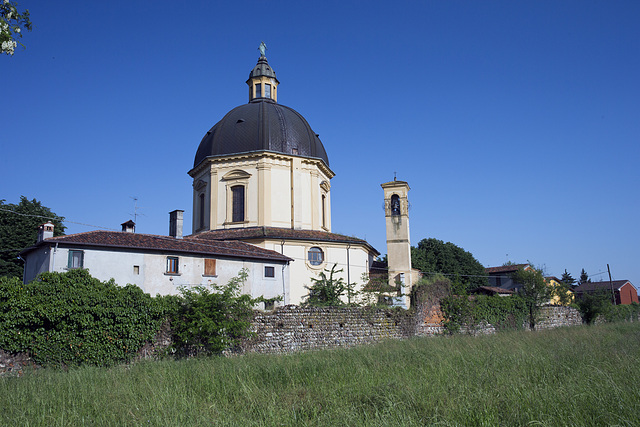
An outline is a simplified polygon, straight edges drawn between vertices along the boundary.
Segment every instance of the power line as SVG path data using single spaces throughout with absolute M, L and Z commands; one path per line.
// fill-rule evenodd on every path
M 58 221 L 62 223 L 68 223 L 85 226 L 90 227 L 97 229 L 107 230 L 112 231 L 118 231 L 118 230 L 105 227 L 99 226 L 68 220 L 63 217 L 50 217 L 41 215 L 27 214 L 19 212 L 6 209 L 0 208 L 0 211 L 11 213 L 22 216 L 30 217 L 34 217 L 52 220 Z
M 90 227 L 98 230 L 113 231 L 120 232 L 120 230 L 68 220 L 63 217 L 50 217 L 41 215 L 27 214 L 2 208 L 0 208 L 0 211 L 28 217 L 35 217 Z M 447 273 L 419 271 L 420 274 L 427 275 L 435 275 L 439 274 L 444 276 L 474 278 L 492 278 L 510 279 L 511 275 L 478 275 L 454 273 Z M 213 244 L 209 244 L 202 241 L 202 239 L 193 238 L 184 240 L 193 244 L 211 248 L 215 248 L 220 247 Z M 367 268 L 367 265 L 353 264 L 348 264 L 344 262 L 327 262 L 327 264 L 335 264 L 342 267 L 346 267 Z M 175 238 L 168 236 L 154 235 L 150 234 L 148 235 L 158 239 L 162 239 L 175 242 Z M 255 256 L 255 252 L 239 249 L 231 249 L 233 252 Z M 369 266 L 369 271 L 374 270 L 385 272 L 389 271 L 388 267 L 375 267 Z M 281 254 L 294 260 L 307 261 L 307 259 L 298 257 Z M 598 276 L 607 273 L 603 271 L 589 275 L 591 277 Z M 3 249 L 2 252 L 11 252 L 11 250 Z M 267 250 L 278 252 L 272 249 L 260 248 Z M 221 243 L 229 240 L 220 240 Z M 250 243 L 242 242 L 248 244 Z

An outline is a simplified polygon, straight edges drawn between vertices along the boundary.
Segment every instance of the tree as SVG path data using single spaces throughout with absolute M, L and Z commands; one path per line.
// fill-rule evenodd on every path
M 35 199 L 30 201 L 22 195 L 19 204 L 4 204 L 5 200 L 0 200 L 0 276 L 17 277 L 22 279 L 23 271 L 23 262 L 17 257 L 20 251 L 35 244 L 37 239 L 38 226 L 49 220 L 54 224 L 54 236 L 63 235 L 66 227 L 62 224 L 64 218 L 57 215 L 48 208 L 43 206 Z
M 416 247 L 411 248 L 412 267 L 426 273 L 441 273 L 453 279 L 457 274 L 465 286 L 468 290 L 480 286 L 488 285 L 484 266 L 470 253 L 450 242 L 446 243 L 440 240 L 433 238 L 421 240 Z
M 0 0 L 0 40 L 1 48 L 0 52 L 9 55 L 13 55 L 18 43 L 16 39 L 22 37 L 22 28 L 31 31 L 32 27 L 29 17 L 29 11 L 25 10 L 22 14 L 18 12 L 17 3 L 6 0 Z M 25 46 L 20 43 L 23 47 Z
M 557 303 L 563 306 L 567 306 L 571 304 L 573 300 L 570 285 L 568 285 L 562 281 L 553 287 L 551 291 L 553 296 L 557 297 Z
M 528 311 L 529 325 L 531 329 L 535 329 L 536 319 L 537 315 L 541 306 L 549 300 L 550 294 L 550 289 L 545 281 L 541 269 L 520 269 L 512 275 L 513 281 L 522 285 L 518 292 L 523 297 Z
M 569 274 L 565 268 L 564 274 L 563 272 L 561 279 L 561 282 L 567 286 L 571 289 L 575 287 L 574 285 L 577 281 L 572 277 L 570 273 Z
M 589 278 L 587 273 L 584 268 L 581 271 L 580 277 L 578 283 L 580 285 L 587 283 L 590 283 L 591 281 Z

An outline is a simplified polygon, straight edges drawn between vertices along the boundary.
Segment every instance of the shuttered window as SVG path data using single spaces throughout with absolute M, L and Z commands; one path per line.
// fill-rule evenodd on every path
M 179 258 L 177 257 L 167 257 L 167 268 L 166 273 L 171 274 L 178 274 L 178 270 Z
M 204 270 L 204 275 L 207 276 L 216 276 L 216 259 L 205 259 Z

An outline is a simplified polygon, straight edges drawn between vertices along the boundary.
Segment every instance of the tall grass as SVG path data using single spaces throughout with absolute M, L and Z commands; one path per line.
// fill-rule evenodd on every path
M 538 332 L 511 332 L 477 338 L 462 336 L 395 341 L 347 350 L 322 351 L 280 356 L 254 355 L 232 358 L 195 359 L 179 361 L 146 362 L 112 369 L 84 368 L 67 371 L 39 370 L 18 378 L 0 378 L 0 394 L 3 400 L 0 424 L 33 426 L 104 425 L 143 425 L 166 426 L 189 425 L 432 425 L 637 425 L 640 414 L 640 324 L 634 323 L 577 327 Z

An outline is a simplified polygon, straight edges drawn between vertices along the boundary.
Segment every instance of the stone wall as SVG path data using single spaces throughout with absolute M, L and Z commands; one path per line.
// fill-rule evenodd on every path
M 438 305 L 426 304 L 411 312 L 386 309 L 329 307 L 302 307 L 291 305 L 269 312 L 257 312 L 252 323 L 253 338 L 244 342 L 239 350 L 240 353 L 289 353 L 306 350 L 353 346 L 372 343 L 387 339 L 401 339 L 416 336 L 432 336 L 440 334 L 444 331 L 442 324 L 443 317 Z M 579 311 L 572 308 L 549 306 L 541 309 L 536 330 L 583 324 Z M 475 335 L 483 335 L 495 333 L 496 329 L 490 323 L 466 328 L 461 332 Z
M 349 347 L 376 342 L 387 339 L 407 338 L 415 335 L 416 329 L 415 316 L 402 310 L 362 308 L 322 307 L 302 307 L 289 305 L 270 312 L 255 313 L 252 328 L 256 336 L 242 344 L 241 352 L 274 353 L 285 353 L 315 349 L 339 347 Z
M 582 318 L 579 311 L 572 307 L 552 306 L 543 306 L 540 310 L 535 328 L 536 330 L 549 329 L 565 326 L 574 326 L 582 324 Z

